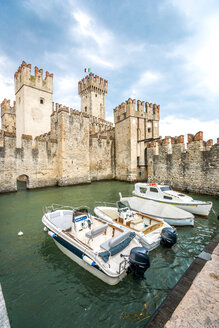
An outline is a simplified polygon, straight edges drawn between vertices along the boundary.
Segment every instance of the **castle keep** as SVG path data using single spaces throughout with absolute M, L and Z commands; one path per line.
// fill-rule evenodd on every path
M 63 186 L 108 179 L 114 179 L 133 182 L 138 181 L 149 181 L 166 182 L 176 188 L 215 195 L 219 195 L 219 138 L 214 146 L 212 140 L 203 141 L 203 133 L 199 132 L 195 135 L 188 135 L 187 150 L 184 143 L 184 136 L 160 138 L 159 133 L 160 105 L 129 99 L 114 109 L 114 124 L 105 120 L 105 96 L 108 91 L 108 81 L 101 78 L 91 73 L 78 83 L 78 92 L 81 98 L 81 111 L 66 107 L 60 104 L 54 104 L 52 100 L 53 92 L 53 75 L 47 72 L 43 78 L 43 70 L 35 67 L 34 75 L 31 74 L 31 65 L 23 62 L 15 74 L 15 90 L 16 100 L 11 107 L 10 100 L 4 99 L 1 104 L 0 157 L 0 192 L 17 191 L 17 181 L 26 181 L 27 188 L 37 188 L 56 185 Z

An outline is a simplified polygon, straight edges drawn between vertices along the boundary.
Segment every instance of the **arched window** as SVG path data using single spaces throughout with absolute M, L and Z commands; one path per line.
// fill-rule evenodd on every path
M 26 190 L 28 188 L 29 182 L 29 178 L 28 176 L 24 174 L 25 175 L 20 175 L 17 179 L 17 190 Z

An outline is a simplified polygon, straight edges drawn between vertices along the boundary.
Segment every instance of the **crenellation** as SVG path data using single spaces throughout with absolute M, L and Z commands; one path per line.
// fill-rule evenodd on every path
M 5 144 L 4 143 L 4 131 L 2 130 L 0 130 L 0 148 L 4 148 Z
M 196 133 L 194 137 L 194 141 L 203 141 L 203 133 L 204 132 L 200 131 Z
M 186 188 L 191 191 L 206 193 L 210 193 L 217 196 L 219 192 L 219 186 L 218 182 L 219 174 L 217 171 L 219 167 L 219 149 L 218 144 L 213 145 L 213 140 L 203 141 L 203 132 L 200 131 L 194 135 L 188 134 L 188 147 L 186 151 L 183 135 L 175 138 L 166 137 L 159 146 L 158 156 L 155 156 L 154 148 L 151 143 L 147 146 L 149 155 L 148 164 L 148 181 L 159 182 L 163 181 L 166 183 L 179 190 Z M 168 147 L 167 140 L 171 140 L 172 150 L 172 154 L 165 152 L 165 148 Z
M 148 103 L 148 102 L 137 100 L 137 109 L 136 106 L 136 100 L 134 99 L 129 98 L 124 104 L 124 102 L 122 103 L 114 109 L 114 119 L 115 123 L 116 123 L 130 116 L 132 116 L 142 118 L 149 120 L 153 120 L 159 122 L 160 116 L 159 118 L 160 105 L 156 105 L 156 104 L 153 105 Z
M 105 96 L 107 93 L 108 85 L 108 81 L 98 76 L 93 74 L 94 73 L 91 73 L 88 75 L 80 81 L 78 83 L 78 94 L 80 95 L 81 99 L 81 111 L 89 115 L 96 116 L 100 118 L 105 119 Z
M 14 76 L 15 82 L 15 94 L 25 85 L 33 88 L 40 89 L 46 92 L 53 93 L 53 74 L 50 74 L 47 70 L 45 79 L 43 79 L 43 70 L 38 68 L 39 67 L 35 66 L 34 71 L 34 75 L 31 75 L 31 64 L 27 64 L 23 61 L 21 65 L 18 69 Z
M 15 74 L 15 81 L 16 103 L 11 107 L 10 100 L 4 99 L 1 105 L 2 124 L 3 128 L 0 132 L 0 159 L 1 163 L 0 180 L 0 192 L 17 190 L 16 181 L 19 175 L 28 175 L 28 188 L 36 188 L 47 186 L 58 185 L 62 186 L 81 183 L 89 183 L 96 180 L 113 179 L 128 181 L 150 181 L 165 182 L 182 189 L 186 186 L 190 189 L 218 195 L 219 167 L 219 137 L 213 146 L 213 140 L 203 141 L 203 131 L 188 135 L 187 149 L 185 149 L 184 136 L 165 136 L 162 140 L 159 133 L 160 105 L 129 98 L 114 109 L 114 116 L 115 128 L 112 122 L 105 121 L 105 97 L 108 86 L 108 81 L 91 73 L 78 82 L 78 88 L 81 99 L 81 111 L 72 108 L 58 103 L 54 103 L 52 99 L 52 89 L 53 75 L 47 71 L 43 80 L 43 69 L 34 68 L 34 75 L 31 75 L 31 65 L 23 61 Z M 15 123 L 12 130 L 13 123 L 8 118 L 13 117 Z
M 104 79 L 103 78 L 93 74 L 93 72 L 86 76 L 87 77 L 80 79 L 82 80 L 78 82 L 78 91 L 79 95 L 87 89 L 99 90 L 105 93 L 106 94 L 108 90 L 108 81 Z

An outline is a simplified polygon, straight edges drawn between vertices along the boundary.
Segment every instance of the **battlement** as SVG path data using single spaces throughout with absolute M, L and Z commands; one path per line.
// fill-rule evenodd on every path
M 156 155 L 160 154 L 159 153 L 159 149 L 161 151 L 167 147 L 169 148 L 168 153 L 172 153 L 173 148 L 175 149 L 179 144 L 181 145 L 179 149 L 183 152 L 185 151 L 184 134 L 179 136 L 172 137 L 168 136 L 165 136 L 165 138 L 161 140 L 157 141 L 153 141 L 147 144 L 147 148 L 156 148 Z M 218 145 L 219 145 L 219 138 L 217 138 L 217 140 L 216 144 L 213 144 L 213 139 L 209 139 L 208 141 L 204 141 L 203 138 L 203 133 L 204 132 L 200 131 L 195 134 L 196 135 L 190 134 L 187 135 L 188 141 L 188 151 L 194 151 L 192 150 L 202 151 L 206 151 L 210 150 L 213 146 Z
M 93 135 L 104 132 L 109 131 L 114 129 L 113 127 L 113 123 L 94 116 L 90 116 L 90 121 L 89 119 L 90 125 L 90 134 Z
M 109 121 L 104 120 L 104 119 L 87 114 L 87 113 L 76 110 L 58 103 L 55 103 L 54 107 L 53 108 L 53 113 L 50 115 L 53 116 L 58 114 L 56 113 L 65 112 L 69 114 L 69 116 L 73 115 L 82 116 L 88 118 L 89 118 L 89 122 L 92 126 L 92 124 L 101 125 L 107 127 L 107 129 L 112 129 L 113 127 L 113 123 Z
M 38 68 L 39 67 L 35 67 L 34 72 L 36 73 L 33 75 L 31 75 L 31 64 L 27 64 L 24 60 L 21 65 L 15 73 L 14 75 L 15 87 L 15 95 L 20 90 L 23 85 L 24 85 L 44 91 L 49 93 L 53 93 L 53 74 L 50 74 L 47 70 L 46 73 L 45 79 L 43 79 L 43 70 Z
M 15 133 L 16 129 L 15 124 L 16 126 L 16 103 L 14 100 L 13 107 L 11 107 L 10 102 L 10 100 L 4 99 L 2 103 L 1 104 L 1 124 L 2 130 L 3 130 L 10 133 Z
M 194 135 L 192 134 L 188 134 L 188 143 L 190 143 L 194 141 L 203 141 L 203 133 L 204 132 L 200 131 L 198 132 Z
M 1 106 L 1 116 L 2 116 L 7 113 L 8 114 L 9 114 L 15 115 L 15 109 L 16 104 L 15 100 L 13 103 L 13 107 L 11 107 L 10 102 L 11 101 L 6 99 L 6 98 L 2 101 Z
M 78 92 L 80 96 L 84 91 L 88 89 L 91 90 L 98 91 L 102 93 L 107 94 L 108 86 L 108 81 L 92 73 L 91 73 L 88 75 L 80 81 L 78 83 Z
M 114 122 L 117 123 L 125 119 L 130 116 L 138 117 L 141 118 L 145 118 L 149 120 L 159 120 L 159 117 L 160 105 L 158 105 L 142 101 L 138 100 L 137 103 L 137 109 L 136 106 L 136 100 L 134 99 L 129 98 L 127 101 L 122 103 L 114 109 Z

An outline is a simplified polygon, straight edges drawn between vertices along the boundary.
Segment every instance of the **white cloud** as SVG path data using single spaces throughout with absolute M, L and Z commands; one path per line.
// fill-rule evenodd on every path
M 88 65 L 93 64 L 94 66 L 106 68 L 114 70 L 124 67 L 134 60 L 136 61 L 136 56 L 144 52 L 146 44 L 137 42 L 128 42 L 114 34 L 111 30 L 105 27 L 95 16 L 83 11 L 79 8 L 73 10 L 72 15 L 74 20 L 73 25 L 70 27 L 70 31 L 72 42 L 77 41 L 78 43 L 78 47 L 74 48 L 81 59 L 87 61 Z
M 184 25 L 189 31 L 189 36 L 187 36 L 181 44 L 177 44 L 173 50 L 169 54 L 170 57 L 175 57 L 182 60 L 182 69 L 187 72 L 188 90 L 187 88 L 188 93 L 208 98 L 209 96 L 218 97 L 219 91 L 218 74 L 219 76 L 219 44 L 218 40 L 219 30 L 219 6 L 211 6 L 217 3 L 213 0 L 208 1 L 200 0 L 197 6 L 197 1 L 191 0 L 169 0 L 170 3 L 180 12 L 184 19 Z
M 79 81 L 78 77 L 72 75 L 70 76 L 65 76 L 57 77 L 54 83 L 54 101 L 60 103 L 65 106 L 71 107 L 75 109 L 80 110 L 80 98 L 78 95 L 78 81 Z
M 2 102 L 4 98 L 13 100 L 15 98 L 14 93 L 14 82 L 13 78 L 7 76 L 9 76 L 7 69 L 8 67 L 10 70 L 11 64 L 11 62 L 8 57 L 4 56 L 5 55 L 0 55 L 0 102 Z
M 5 77 L 4 75 L 0 74 L 0 102 L 2 102 L 4 98 L 8 99 L 12 99 L 11 100 L 15 98 L 14 93 L 14 80 L 10 78 Z
M 140 74 L 140 75 L 139 79 L 130 86 L 128 90 L 126 90 L 124 94 L 129 97 L 134 98 L 140 98 L 143 96 L 145 97 L 146 92 L 147 92 L 149 87 L 151 86 L 155 87 L 154 86 L 163 79 L 163 76 L 158 72 L 151 71 L 147 70 Z
M 103 27 L 104 26 L 99 26 L 97 22 L 90 16 L 88 14 L 79 10 L 75 12 L 73 12 L 73 16 L 77 24 L 73 29 L 75 33 L 76 33 L 78 38 L 89 38 L 96 42 L 96 43 L 100 50 L 105 51 L 105 47 L 106 47 L 112 42 L 114 42 L 114 38 L 111 32 Z
M 218 120 L 208 121 L 200 121 L 199 119 L 195 118 L 185 119 L 179 118 L 173 115 L 170 115 L 165 118 L 160 120 L 160 134 L 162 137 L 167 136 L 173 136 L 186 135 L 190 133 L 195 134 L 199 131 L 203 131 L 204 136 L 204 140 L 213 139 L 215 143 L 217 141 L 216 140 L 219 136 L 219 118 Z

